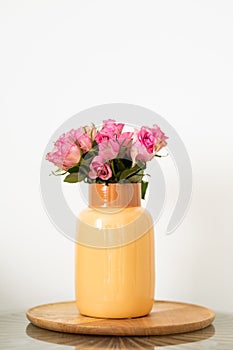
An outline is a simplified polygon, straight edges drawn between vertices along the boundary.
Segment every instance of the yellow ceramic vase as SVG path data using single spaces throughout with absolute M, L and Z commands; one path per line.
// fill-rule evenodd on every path
M 141 207 L 140 183 L 134 184 L 109 184 L 108 186 L 100 184 L 89 184 L 89 208 L 81 212 L 78 219 L 75 269 L 76 279 L 75 283 L 77 306 L 81 314 L 88 316 L 104 318 L 129 318 L 147 315 L 152 309 L 154 297 L 154 238 L 153 221 L 147 210 Z

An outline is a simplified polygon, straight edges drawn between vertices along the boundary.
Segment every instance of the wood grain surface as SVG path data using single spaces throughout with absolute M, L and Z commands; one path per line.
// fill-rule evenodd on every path
M 24 312 L 15 312 L 0 313 L 0 349 L 5 350 L 91 350 L 152 350 L 156 349 L 171 350 L 233 350 L 233 314 L 221 313 L 217 313 L 213 324 L 201 330 L 181 334 L 154 336 L 146 336 L 140 337 L 134 336 L 130 337 L 83 335 L 56 332 L 43 329 L 32 325 L 26 318 Z
M 82 316 L 78 313 L 75 302 L 65 302 L 42 305 L 34 307 L 28 310 L 26 315 L 32 324 L 39 327 L 50 330 L 67 333 L 101 335 L 128 336 L 136 336 L 161 335 L 174 334 L 188 332 L 202 329 L 211 324 L 215 316 L 214 312 L 207 308 L 196 305 L 178 302 L 160 301 L 155 301 L 153 311 L 147 316 L 139 318 L 129 319 L 100 319 Z

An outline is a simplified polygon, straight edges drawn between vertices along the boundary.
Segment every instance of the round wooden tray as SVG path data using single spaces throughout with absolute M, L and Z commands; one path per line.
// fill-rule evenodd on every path
M 205 328 L 213 322 L 215 316 L 214 312 L 207 308 L 196 305 L 178 302 L 162 301 L 155 301 L 152 312 L 148 316 L 131 319 L 104 319 L 82 316 L 77 310 L 75 302 L 64 302 L 42 305 L 34 307 L 28 310 L 26 315 L 30 322 L 38 327 L 50 330 L 67 333 L 102 335 L 133 336 L 164 335 L 188 332 Z

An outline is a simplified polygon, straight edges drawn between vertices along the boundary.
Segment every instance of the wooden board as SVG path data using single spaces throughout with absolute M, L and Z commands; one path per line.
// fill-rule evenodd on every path
M 46 329 L 60 332 L 81 334 L 104 335 L 133 336 L 163 335 L 181 333 L 202 329 L 211 324 L 215 316 L 214 312 L 207 308 L 196 305 L 178 302 L 160 301 L 155 301 L 152 312 L 147 316 L 139 318 L 129 319 L 104 319 L 81 316 L 77 309 L 75 302 L 64 302 L 42 305 L 34 307 L 28 310 L 26 314 L 31 323 L 39 327 Z

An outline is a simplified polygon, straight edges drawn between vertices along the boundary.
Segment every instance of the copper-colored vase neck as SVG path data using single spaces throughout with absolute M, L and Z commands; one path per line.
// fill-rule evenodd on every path
M 94 208 L 103 207 L 117 208 L 122 207 L 136 207 L 141 206 L 141 183 L 130 183 L 124 184 L 115 183 L 106 185 L 102 184 L 89 184 L 89 206 Z

